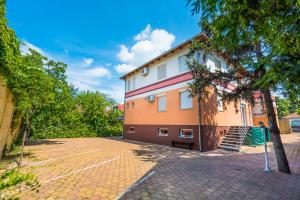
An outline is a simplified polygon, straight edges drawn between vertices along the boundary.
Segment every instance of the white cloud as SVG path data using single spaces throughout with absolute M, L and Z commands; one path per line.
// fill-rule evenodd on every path
M 85 65 L 90 66 L 94 61 L 94 59 L 90 58 L 84 58 L 83 61 Z
M 36 46 L 29 42 L 24 41 L 24 45 L 21 46 L 21 50 L 23 54 L 29 53 L 29 48 L 33 49 L 53 60 L 59 60 L 69 65 L 68 66 L 66 74 L 68 78 L 68 82 L 72 84 L 77 88 L 82 91 L 86 90 L 95 91 L 99 91 L 110 95 L 119 102 L 123 102 L 124 98 L 124 84 L 120 79 L 112 80 L 113 75 L 111 73 L 109 69 L 112 65 L 112 63 L 106 63 L 98 65 L 98 63 L 92 58 L 82 58 L 71 57 L 69 53 L 65 49 L 64 53 L 51 52 L 44 50 Z
M 100 78 L 101 77 L 110 76 L 110 74 L 109 70 L 105 69 L 107 68 L 101 67 L 95 67 L 97 68 L 90 69 L 83 71 L 83 75 L 91 77 L 96 77 Z
M 115 84 L 117 85 L 113 85 L 108 89 L 100 90 L 100 92 L 111 95 L 111 97 L 112 97 L 119 103 L 124 103 L 124 92 L 125 94 L 124 88 L 124 84 Z
M 29 49 L 32 49 L 43 55 L 48 57 L 49 55 L 42 50 L 42 49 L 31 43 L 25 40 L 24 39 L 23 43 L 20 48 L 21 48 L 21 53 L 24 55 L 29 54 Z
M 134 37 L 134 39 L 136 42 L 133 46 L 129 47 L 125 45 L 120 45 L 120 50 L 116 57 L 123 63 L 115 66 L 116 71 L 120 73 L 124 73 L 128 72 L 159 55 L 164 52 L 171 48 L 172 45 L 175 40 L 175 36 L 163 29 L 156 29 L 152 30 L 150 25 L 147 25 L 145 29 Z
M 141 40 L 146 40 L 148 39 L 150 34 L 151 34 L 151 26 L 152 25 L 148 24 L 145 29 L 134 37 L 134 39 L 138 41 Z
M 70 66 L 67 71 L 67 75 L 69 80 L 74 86 L 79 88 L 81 90 L 97 90 L 101 84 L 101 78 L 110 77 L 111 75 L 110 71 L 102 66 L 94 67 L 90 69 L 82 68 L 78 68 L 72 67 Z
M 129 52 L 128 48 L 124 45 L 120 45 L 120 51 L 117 56 L 122 62 L 128 62 L 133 59 L 133 55 Z
M 135 67 L 132 66 L 128 64 L 120 64 L 115 67 L 115 68 L 117 72 L 122 73 L 126 73 L 134 69 Z

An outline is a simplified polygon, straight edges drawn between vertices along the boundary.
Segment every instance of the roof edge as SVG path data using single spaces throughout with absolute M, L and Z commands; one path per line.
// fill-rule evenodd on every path
M 120 79 L 123 80 L 125 79 L 125 77 L 131 74 L 136 71 L 137 71 L 146 66 L 167 55 L 180 48 L 185 45 L 189 43 L 194 39 L 201 37 L 204 37 L 205 39 L 209 39 L 207 35 L 205 35 L 202 31 L 201 33 L 196 35 L 189 39 L 179 44 L 163 53 L 152 59 L 148 61 L 131 71 L 121 76 Z

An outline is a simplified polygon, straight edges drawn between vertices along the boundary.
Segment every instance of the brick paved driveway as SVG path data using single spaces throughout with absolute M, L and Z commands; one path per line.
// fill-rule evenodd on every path
M 37 175 L 42 186 L 38 194 L 23 192 L 22 199 L 114 199 L 118 198 L 125 199 L 300 199 L 300 134 L 283 137 L 293 173 L 288 175 L 276 171 L 276 165 L 273 154 L 271 154 L 271 165 L 273 172 L 269 174 L 263 174 L 263 159 L 262 148 L 248 149 L 243 153 L 237 153 L 218 150 L 204 153 L 136 142 L 98 138 L 88 138 L 44 140 L 39 144 L 27 146 L 26 151 L 31 153 L 25 159 L 26 166 L 24 170 L 33 172 Z M 139 180 L 138 184 L 134 184 Z

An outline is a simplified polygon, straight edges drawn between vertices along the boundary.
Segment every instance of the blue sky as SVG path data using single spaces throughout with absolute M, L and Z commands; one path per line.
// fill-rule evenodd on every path
M 7 15 L 10 25 L 16 32 L 19 38 L 25 42 L 28 47 L 34 48 L 52 59 L 62 61 L 68 64 L 68 81 L 83 90 L 97 90 L 112 95 L 112 97 L 121 102 L 123 100 L 124 84 L 119 78 L 122 74 L 132 69 L 174 46 L 179 43 L 199 33 L 198 20 L 198 16 L 191 16 L 189 8 L 185 6 L 185 0 L 154 0 L 150 1 L 132 0 L 117 0 L 113 1 L 91 0 L 7 0 Z

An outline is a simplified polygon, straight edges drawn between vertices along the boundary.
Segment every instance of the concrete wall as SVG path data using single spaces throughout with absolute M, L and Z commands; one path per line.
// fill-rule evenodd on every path
M 0 79 L 0 158 L 2 157 L 4 149 L 10 147 L 13 141 L 14 136 L 17 134 L 17 129 L 13 131 L 11 129 L 11 124 L 13 116 L 14 108 L 12 99 L 12 95 L 8 88 L 6 87 L 5 86 L 2 79 Z
M 291 133 L 291 129 L 289 121 L 289 119 L 284 118 L 280 118 L 282 119 L 279 119 L 279 123 L 280 133 L 283 134 L 287 134 Z

